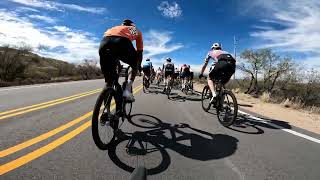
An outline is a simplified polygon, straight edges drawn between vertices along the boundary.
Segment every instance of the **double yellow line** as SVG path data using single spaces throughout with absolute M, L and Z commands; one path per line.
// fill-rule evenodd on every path
M 97 93 L 101 91 L 101 88 L 78 94 L 50 101 L 32 105 L 24 107 L 6 111 L 2 112 L 0 112 L 0 120 L 11 117 L 23 114 L 34 111 L 50 107 L 56 105 L 71 101 L 84 97 Z
M 72 131 L 55 140 L 50 143 L 35 150 L 27 154 L 0 166 L 0 175 L 7 173 L 34 160 L 51 151 L 73 138 L 91 126 L 91 120 L 88 120 L 80 126 Z M 4 150 L 0 151 L 0 157 L 2 158 L 21 150 L 26 148 L 39 142 L 49 138 L 58 133 L 73 126 L 86 119 L 92 116 L 92 111 L 91 111 L 61 126 L 39 136 L 26 141 Z M 142 84 L 133 90 L 134 94 L 138 92 L 142 89 Z M 111 108 L 112 109 L 116 108 L 114 104 Z

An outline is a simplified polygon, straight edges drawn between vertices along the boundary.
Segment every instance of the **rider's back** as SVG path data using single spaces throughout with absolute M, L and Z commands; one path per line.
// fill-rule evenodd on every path
M 142 33 L 134 26 L 129 26 L 119 25 L 121 26 L 116 26 L 109 29 L 104 33 L 104 37 L 113 36 L 125 37 L 126 38 L 132 41 L 136 40 L 137 46 L 137 50 L 143 50 L 143 48 Z

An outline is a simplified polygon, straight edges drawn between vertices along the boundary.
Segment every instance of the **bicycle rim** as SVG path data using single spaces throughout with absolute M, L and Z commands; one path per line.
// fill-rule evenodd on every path
M 104 89 L 99 96 L 96 103 L 93 111 L 92 120 L 92 133 L 93 139 L 97 147 L 102 150 L 106 150 L 108 149 L 110 145 L 115 139 L 114 133 L 118 126 L 119 121 L 114 119 L 115 118 L 109 118 L 115 115 L 116 104 L 115 101 L 115 91 L 111 88 L 107 89 Z
M 227 126 L 225 127 L 232 125 L 235 121 L 237 117 L 238 107 L 237 101 L 235 96 L 234 95 L 231 91 L 225 90 L 222 95 L 223 99 L 221 101 L 220 106 L 217 110 L 217 114 L 219 122 L 224 126 Z
M 209 88 L 209 86 L 205 86 L 203 89 L 202 93 L 201 98 L 202 107 L 204 111 L 208 112 L 211 107 L 210 98 L 212 97 L 211 92 Z

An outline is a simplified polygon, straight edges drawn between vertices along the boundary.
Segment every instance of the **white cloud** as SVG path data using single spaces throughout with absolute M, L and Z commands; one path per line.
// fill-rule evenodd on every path
M 307 55 L 307 60 L 313 63 L 320 65 L 320 51 L 319 53 L 320 45 L 320 28 L 319 24 L 320 16 L 320 1 L 315 0 L 301 1 L 296 0 L 288 1 L 282 1 L 270 0 L 265 7 L 262 3 L 259 8 L 263 7 L 268 17 L 263 19 L 262 22 L 270 27 L 270 28 L 261 29 L 255 32 L 250 33 L 251 36 L 262 40 L 262 45 L 260 46 L 267 47 L 276 48 L 276 50 L 300 53 Z M 277 26 L 279 28 L 272 28 Z
M 23 7 L 20 7 L 16 8 L 16 12 L 38 12 L 40 11 L 33 8 L 25 7 L 21 6 Z
M 66 4 L 57 2 L 42 0 L 9 0 L 9 1 L 33 7 L 46 9 L 51 10 L 62 11 L 65 9 L 75 10 L 85 12 L 100 14 L 104 12 L 105 10 L 105 8 L 86 7 L 81 6 L 73 4 Z
M 171 33 L 169 32 L 162 32 L 154 30 L 150 30 L 150 31 L 146 33 L 144 40 L 144 45 L 145 43 L 144 51 L 145 49 L 146 53 L 144 56 L 145 57 L 150 57 L 162 54 L 170 53 L 171 52 L 179 49 L 183 47 L 183 45 L 179 43 L 172 43 L 170 44 L 171 39 L 172 41 Z
M 180 17 L 182 14 L 182 10 L 178 3 L 174 2 L 171 3 L 171 4 L 167 1 L 163 1 L 163 3 L 162 1 L 158 7 L 157 7 L 159 11 L 161 11 L 163 16 L 167 17 L 172 18 Z
M 31 14 L 33 15 L 29 15 L 30 18 L 39 20 L 43 21 L 47 23 L 54 24 L 56 21 L 56 19 L 46 16 Z
M 97 39 L 90 33 L 68 28 L 63 26 L 45 27 L 40 27 L 35 23 L 29 17 L 21 16 L 14 12 L 10 12 L 4 9 L 0 9 L 0 45 L 8 44 L 13 45 L 19 46 L 23 42 L 33 47 L 36 54 L 37 53 L 49 57 L 55 58 L 71 62 L 78 62 L 86 58 L 98 58 L 98 47 L 99 43 Z M 48 49 L 37 50 L 38 45 L 44 45 L 48 47 Z

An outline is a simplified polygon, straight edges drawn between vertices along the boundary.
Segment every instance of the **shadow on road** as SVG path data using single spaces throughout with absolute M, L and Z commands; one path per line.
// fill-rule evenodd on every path
M 268 119 L 260 118 L 264 120 L 265 121 L 261 121 L 253 119 L 248 116 L 241 114 L 239 114 L 235 123 L 235 124 L 229 127 L 228 128 L 235 131 L 248 134 L 263 134 L 264 132 L 264 130 L 260 128 L 279 129 L 290 129 L 292 128 L 290 124 L 287 122 L 282 121 L 278 120 Z M 277 127 L 269 124 L 275 124 Z
M 194 128 L 187 124 L 173 124 L 167 123 L 151 115 L 140 114 L 132 115 L 129 121 L 131 124 L 140 128 L 146 128 L 146 130 L 138 131 L 131 133 L 120 132 L 118 135 L 113 147 L 109 149 L 108 154 L 111 160 L 120 168 L 129 172 L 132 172 L 136 166 L 129 162 L 128 162 L 118 155 L 121 150 L 120 145 L 125 145 L 126 153 L 134 157 L 140 156 L 142 155 L 154 159 L 152 155 L 158 154 L 160 162 L 155 165 L 152 163 L 151 167 L 147 167 L 149 175 L 161 173 L 167 169 L 171 163 L 171 159 L 167 149 L 174 151 L 187 158 L 203 161 L 207 161 L 215 159 L 220 159 L 234 154 L 237 149 L 238 139 L 229 135 L 219 134 L 214 134 L 198 129 Z

